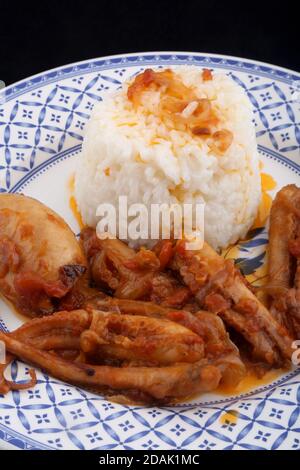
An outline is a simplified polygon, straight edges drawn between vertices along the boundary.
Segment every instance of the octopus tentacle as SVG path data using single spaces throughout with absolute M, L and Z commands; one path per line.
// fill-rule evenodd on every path
M 37 349 L 29 344 L 20 341 L 0 331 L 0 339 L 4 341 L 8 350 L 23 360 L 41 368 L 55 377 L 68 382 L 102 391 L 107 388 L 121 391 L 132 390 L 139 390 L 146 393 L 156 400 L 167 400 L 185 396 L 192 393 L 208 391 L 217 387 L 221 377 L 220 371 L 215 367 L 209 364 L 204 360 L 191 364 L 185 363 L 161 367 L 122 367 L 100 366 L 68 361 L 60 357 L 54 357 L 50 353 Z

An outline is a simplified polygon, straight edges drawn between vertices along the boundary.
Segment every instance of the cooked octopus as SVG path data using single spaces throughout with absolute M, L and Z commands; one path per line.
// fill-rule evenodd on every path
M 200 306 L 221 316 L 227 324 L 240 333 L 252 347 L 252 353 L 253 357 L 271 365 L 281 365 L 290 360 L 292 352 L 292 339 L 285 327 L 276 321 L 267 309 L 250 290 L 241 274 L 231 261 L 226 261 L 220 256 L 205 242 L 202 250 L 194 251 L 185 250 L 185 241 L 180 241 L 176 246 L 176 251 L 171 264 L 172 269 L 179 273 L 184 283 L 189 287 Z
M 159 269 L 159 261 L 153 252 L 149 250 L 143 250 L 142 256 L 135 253 L 135 251 L 117 239 L 112 240 L 110 239 L 102 240 L 97 237 L 95 230 L 88 228 L 82 231 L 81 236 L 86 255 L 90 263 L 91 275 L 95 284 L 99 287 L 105 288 L 114 293 L 117 297 L 132 298 L 142 298 L 148 290 L 152 279 L 153 273 Z
M 166 319 L 162 320 L 147 317 L 124 315 L 108 312 L 79 310 L 74 312 L 60 312 L 48 317 L 32 320 L 11 334 L 0 332 L 0 338 L 6 345 L 7 350 L 12 354 L 45 370 L 56 378 L 87 387 L 105 393 L 119 392 L 123 394 L 139 393 L 139 400 L 166 402 L 195 393 L 214 390 L 222 379 L 223 363 L 204 357 L 203 341 L 200 336 L 183 326 Z M 60 355 L 59 351 L 68 348 L 75 349 L 80 353 L 76 361 L 69 361 Z
M 7 299 L 20 311 L 26 315 L 31 316 L 50 314 L 56 309 L 55 300 L 65 296 L 72 288 L 78 279 L 84 272 L 86 268 L 86 261 L 83 251 L 69 227 L 62 218 L 49 208 L 34 199 L 17 194 L 0 194 L 0 293 Z
M 165 365 L 180 362 L 196 362 L 203 358 L 204 352 L 204 348 L 202 339 L 190 330 L 183 326 L 166 319 L 158 319 L 139 315 L 135 316 L 126 314 L 122 315 L 116 313 L 94 312 L 92 322 L 88 331 L 84 332 L 81 336 L 81 350 L 87 354 L 97 354 L 100 358 L 117 359 L 153 365 Z
M 269 280 L 268 291 L 270 294 L 270 311 L 279 322 L 287 327 L 294 337 L 300 338 L 300 188 L 294 185 L 288 185 L 279 191 L 272 205 L 270 217 L 269 242 L 269 257 L 268 272 Z
M 267 309 L 256 297 L 247 286 L 245 280 L 237 269 L 230 261 L 226 261 L 205 243 L 201 251 L 191 251 L 185 250 L 185 241 L 160 243 L 153 250 L 157 260 L 163 259 L 162 266 L 169 270 L 161 272 L 161 264 L 155 262 L 155 258 L 146 250 L 141 250 L 137 253 L 119 240 L 109 240 L 93 241 L 93 234 L 90 230 L 84 234 L 86 252 L 91 265 L 91 270 L 94 280 L 103 280 L 103 266 L 97 263 L 98 256 L 105 260 L 105 272 L 115 297 L 131 299 L 158 300 L 153 295 L 155 286 L 160 295 L 161 304 L 195 312 L 200 308 L 210 311 L 222 317 L 225 322 L 241 334 L 251 346 L 253 358 L 260 360 L 270 365 L 281 365 L 290 359 L 292 340 L 285 327 L 277 322 Z M 173 282 L 174 304 L 169 303 L 172 295 L 168 289 L 165 294 L 165 277 L 160 284 L 160 277 L 165 275 L 169 289 Z M 143 261 L 144 255 L 146 260 L 151 259 L 151 268 L 147 270 L 147 262 Z M 192 296 L 193 301 L 190 307 L 188 303 Z
M 9 392 L 7 391 L 14 390 L 22 390 L 30 388 L 35 386 L 37 381 L 35 372 L 33 369 L 29 369 L 30 380 L 22 383 L 16 383 L 5 378 L 4 374 L 7 367 L 12 361 L 14 358 L 10 353 L 6 354 L 6 360 L 4 364 L 0 364 L 0 393 L 5 394 Z
M 137 301 L 113 298 L 109 297 L 103 298 L 96 298 L 87 301 L 88 307 L 97 308 L 102 310 L 113 311 L 124 314 L 139 315 L 163 319 L 168 319 L 174 322 L 179 323 L 198 335 L 203 340 L 205 358 L 206 357 L 219 367 L 222 372 L 222 383 L 237 385 L 245 374 L 245 367 L 240 357 L 238 349 L 230 339 L 223 322 L 218 316 L 206 311 L 199 311 L 195 314 L 181 310 L 172 310 L 150 302 Z
M 6 364 L 0 366 L 0 393 L 32 386 L 36 383 L 35 371 L 31 369 L 29 383 L 15 383 L 6 379 L 4 372 L 11 360 L 16 357 L 39 367 L 57 378 L 130 403 L 170 403 L 196 393 L 215 390 L 220 383 L 237 385 L 245 375 L 246 368 L 237 345 L 251 347 L 251 359 L 266 367 L 286 365 L 290 360 L 292 353 L 292 337 L 300 332 L 300 190 L 291 185 L 280 192 L 273 205 L 271 215 L 269 284 L 267 288 L 271 296 L 271 312 L 258 300 L 240 272 L 231 261 L 225 260 L 205 243 L 200 251 L 188 251 L 184 241 L 162 240 L 151 250 L 141 248 L 137 252 L 119 240 L 99 240 L 94 229 L 86 228 L 82 231 L 80 244 L 65 222 L 52 211 L 33 199 L 18 195 L 0 195 L 0 292 L 26 315 L 44 317 L 33 319 L 12 333 L 0 332 L 0 340 L 4 341 L 8 352 Z
M 159 243 L 154 251 L 142 249 L 136 253 L 133 249 L 129 247 L 124 243 L 116 239 L 109 239 L 101 240 L 97 237 L 95 229 L 87 228 L 82 231 L 81 236 L 85 252 L 90 265 L 91 276 L 95 284 L 99 287 L 118 298 L 149 300 L 167 307 L 176 308 L 180 308 L 187 305 L 191 298 L 191 293 L 189 289 L 181 283 L 169 273 L 164 270 L 170 260 L 173 253 L 173 249 L 172 242 L 166 241 Z

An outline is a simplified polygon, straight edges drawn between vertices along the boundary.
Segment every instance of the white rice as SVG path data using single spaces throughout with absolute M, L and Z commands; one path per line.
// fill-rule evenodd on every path
M 261 195 L 259 164 L 251 104 L 243 89 L 227 76 L 216 72 L 211 81 L 202 81 L 200 69 L 195 67 L 184 67 L 173 68 L 185 85 L 194 87 L 198 97 L 212 100 L 213 106 L 220 120 L 217 129 L 227 129 L 233 133 L 233 142 L 224 155 L 218 156 L 211 151 L 207 140 L 189 133 L 169 129 L 151 112 L 156 106 L 160 96 L 158 91 L 144 91 L 142 105 L 135 110 L 126 95 L 128 84 L 124 84 L 123 89 L 106 96 L 104 100 L 96 105 L 86 128 L 81 157 L 75 179 L 75 195 L 84 223 L 95 227 L 98 220 L 96 214 L 98 205 L 106 202 L 118 205 L 118 197 L 125 194 L 128 198 L 128 204 L 142 203 L 150 207 L 151 203 L 195 203 L 205 202 L 205 239 L 215 248 L 223 248 L 243 237 L 251 226 L 256 215 Z

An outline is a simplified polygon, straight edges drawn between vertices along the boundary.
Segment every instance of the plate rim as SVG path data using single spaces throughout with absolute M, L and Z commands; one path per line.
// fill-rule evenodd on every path
M 96 56 L 96 57 L 68 63 L 48 69 L 26 77 L 6 86 L 0 90 L 0 97 L 3 92 L 8 91 L 20 85 L 32 80 L 43 76 L 46 74 L 57 72 L 63 69 L 95 62 L 95 61 L 100 60 L 106 61 L 120 58 L 140 56 L 144 57 L 155 55 L 161 56 L 164 55 L 183 55 L 199 57 L 203 56 L 204 57 L 222 58 L 226 60 L 235 60 L 250 64 L 253 64 L 270 68 L 286 73 L 288 75 L 294 74 L 300 78 L 300 72 L 292 69 L 267 62 L 261 61 L 254 59 L 231 55 L 214 53 L 204 52 L 182 51 L 173 51 L 167 50 L 159 51 L 153 50 L 155 51 L 125 53 L 102 56 Z

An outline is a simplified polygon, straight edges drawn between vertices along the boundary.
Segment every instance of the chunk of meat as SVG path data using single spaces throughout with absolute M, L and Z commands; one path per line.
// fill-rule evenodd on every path
M 30 316 L 50 314 L 55 310 L 53 300 L 60 298 L 67 294 L 86 269 L 86 261 L 83 251 L 69 227 L 55 212 L 34 199 L 18 194 L 0 194 L 0 293 L 14 304 L 16 308 L 26 315 Z

